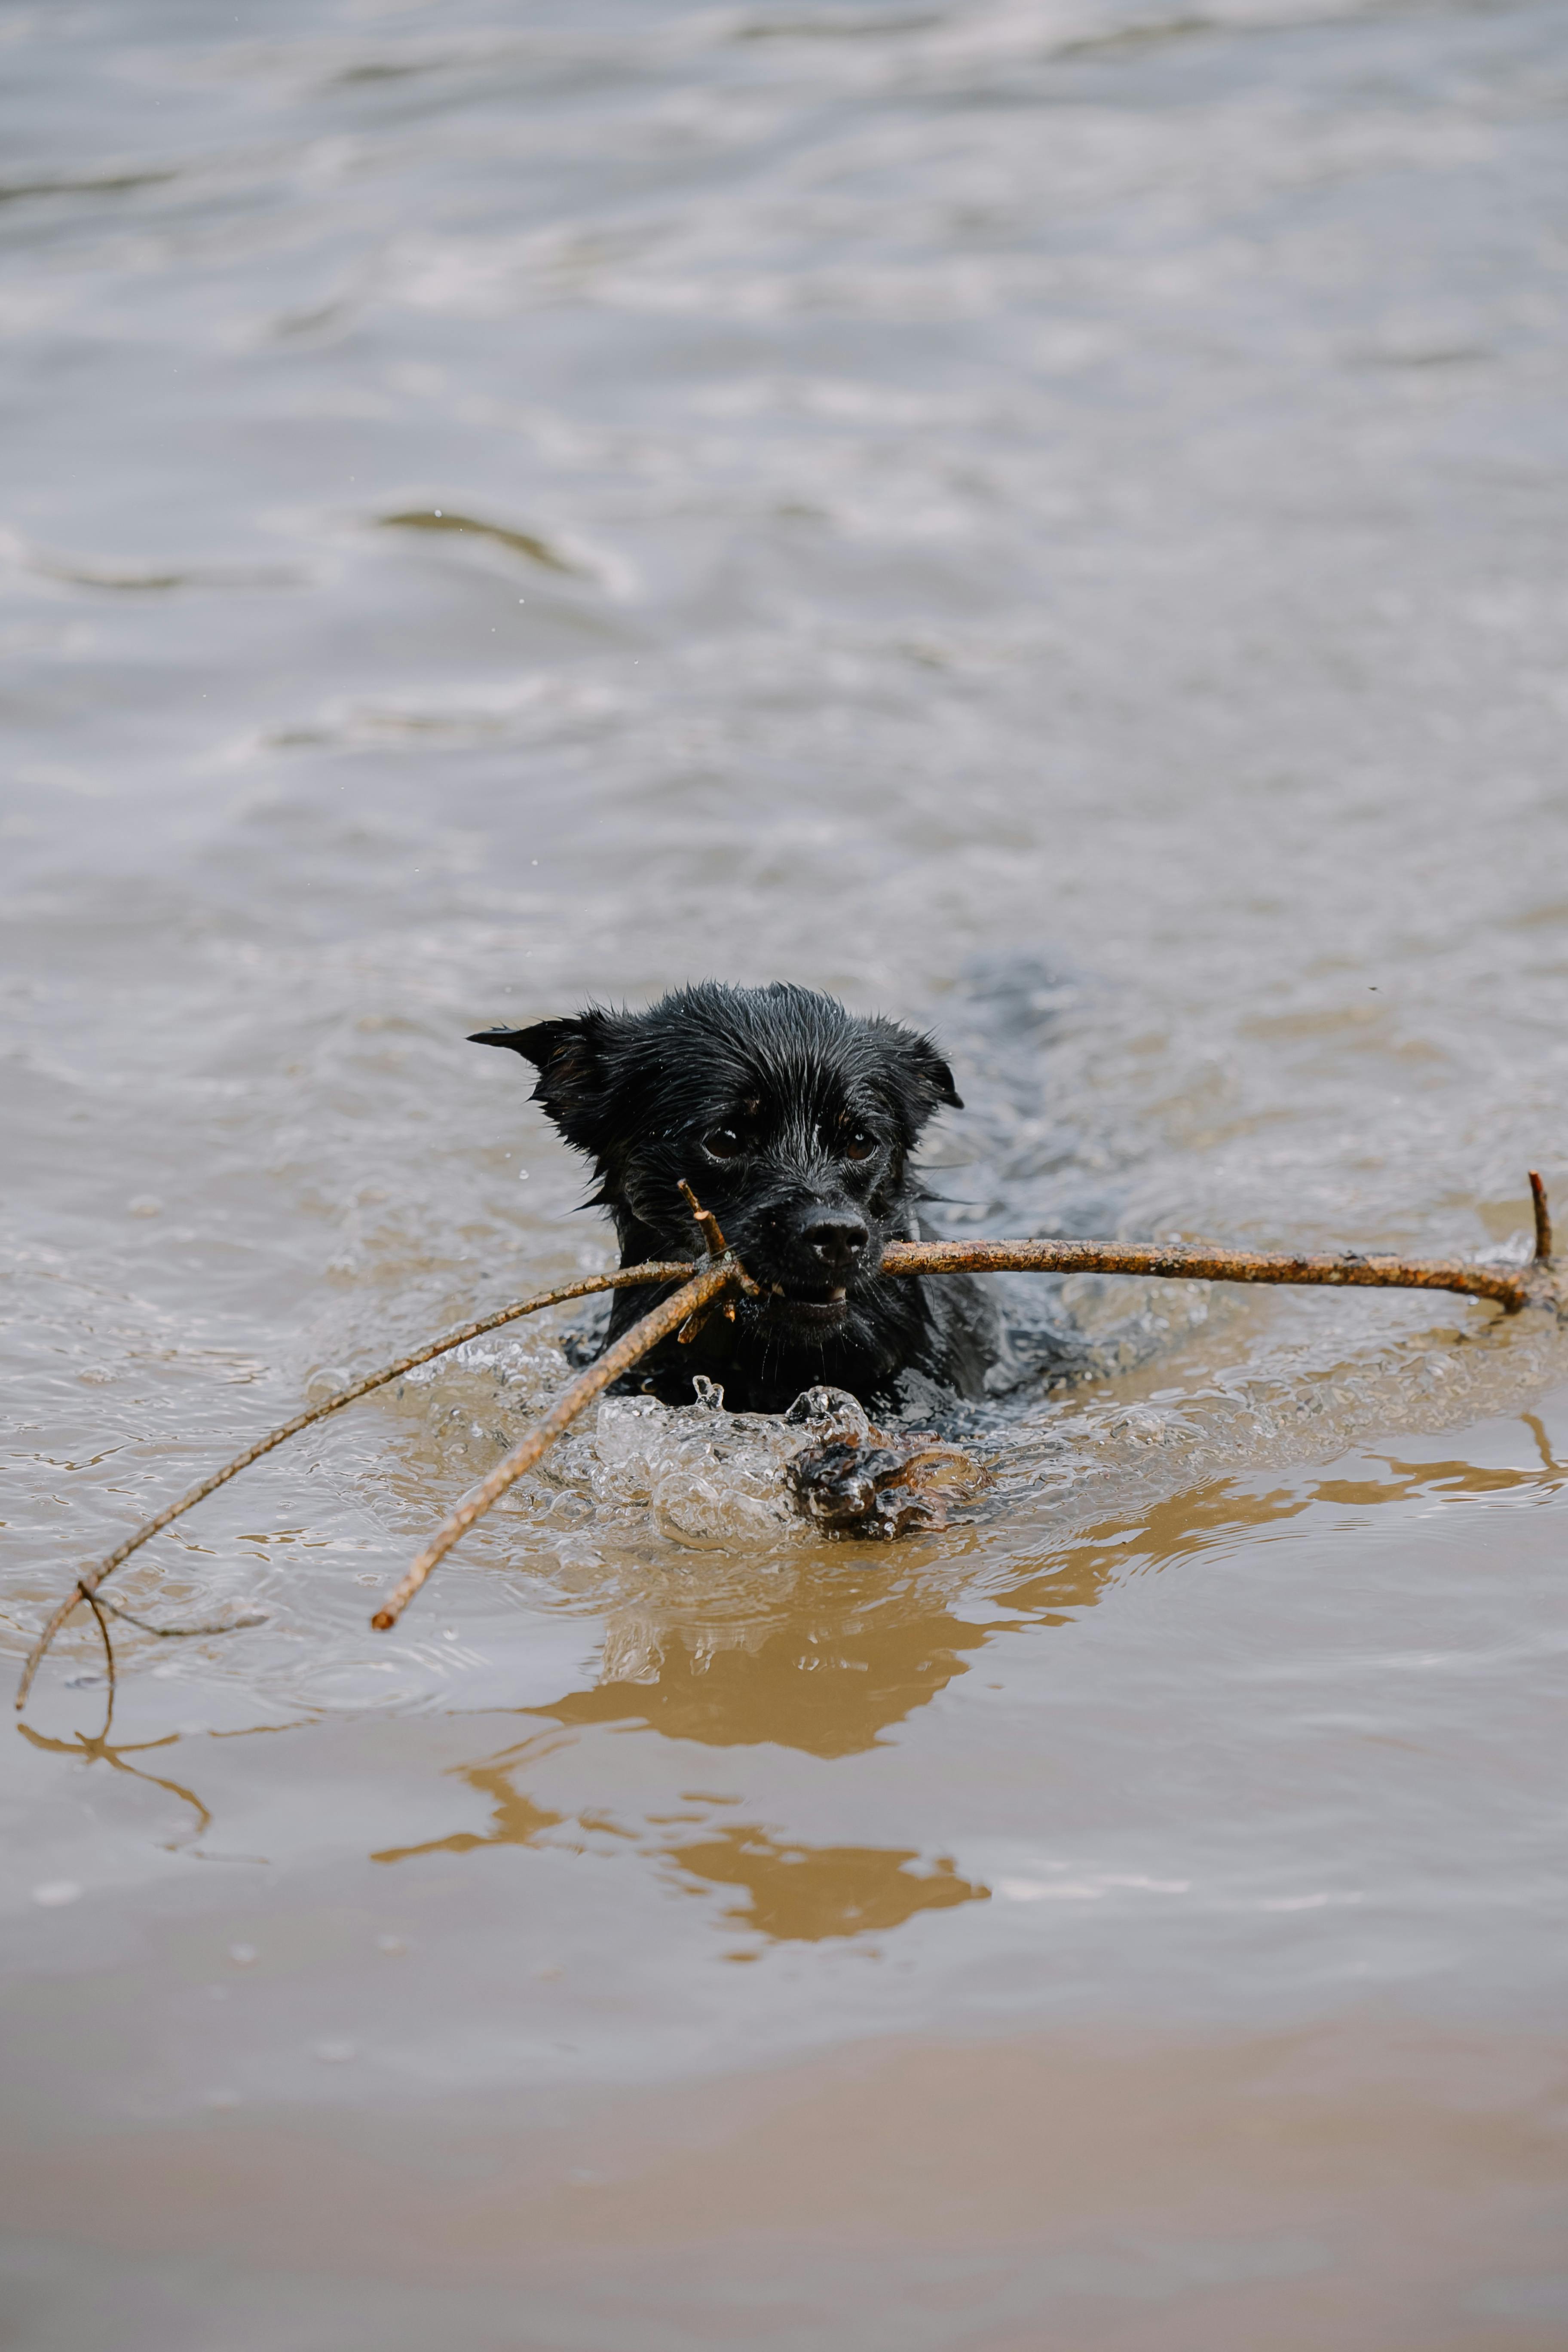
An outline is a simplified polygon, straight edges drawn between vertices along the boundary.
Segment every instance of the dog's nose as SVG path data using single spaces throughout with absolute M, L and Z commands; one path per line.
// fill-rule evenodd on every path
M 869 1238 L 868 1227 L 863 1220 L 853 1213 L 824 1211 L 810 1218 L 802 1228 L 801 1238 L 809 1252 L 832 1274 L 841 1278 L 853 1271 Z

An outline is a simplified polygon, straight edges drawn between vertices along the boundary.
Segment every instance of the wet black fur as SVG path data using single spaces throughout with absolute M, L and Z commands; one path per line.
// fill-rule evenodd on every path
M 994 1315 L 978 1285 L 966 1276 L 882 1278 L 876 1271 L 888 1241 L 920 1237 L 922 1189 L 910 1160 L 921 1130 L 940 1102 L 962 1108 L 950 1070 L 931 1040 L 888 1019 L 855 1017 L 834 999 L 790 983 L 747 990 L 709 982 L 673 992 L 642 1013 L 591 1009 L 574 1017 L 479 1034 L 474 1041 L 514 1049 L 540 1071 L 533 1093 L 567 1141 L 590 1159 L 599 1183 L 591 1200 L 613 1214 L 624 1265 L 706 1254 L 679 1183 L 687 1181 L 765 1295 L 738 1301 L 733 1322 L 715 1313 L 692 1345 L 666 1341 L 628 1381 L 671 1403 L 690 1402 L 696 1372 L 721 1382 L 730 1410 L 783 1411 L 808 1386 L 826 1381 L 884 1409 L 898 1406 L 900 1375 L 915 1371 L 963 1396 L 980 1396 L 996 1342 Z M 626 1331 L 664 1291 L 616 1292 L 605 1346 Z M 740 1148 L 719 1158 L 708 1144 L 728 1130 Z

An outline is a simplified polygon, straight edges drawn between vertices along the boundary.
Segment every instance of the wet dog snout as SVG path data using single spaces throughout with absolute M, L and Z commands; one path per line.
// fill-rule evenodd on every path
M 823 1211 L 810 1217 L 802 1227 L 800 1238 L 807 1253 L 832 1276 L 841 1281 L 854 1272 L 870 1236 L 865 1220 L 848 1211 Z

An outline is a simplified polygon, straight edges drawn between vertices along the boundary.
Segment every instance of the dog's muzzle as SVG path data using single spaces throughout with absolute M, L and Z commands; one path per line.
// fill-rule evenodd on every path
M 771 1320 L 804 1330 L 826 1330 L 842 1323 L 847 1312 L 847 1289 L 837 1286 L 825 1297 L 803 1296 L 787 1290 L 782 1284 L 763 1286 L 763 1311 Z

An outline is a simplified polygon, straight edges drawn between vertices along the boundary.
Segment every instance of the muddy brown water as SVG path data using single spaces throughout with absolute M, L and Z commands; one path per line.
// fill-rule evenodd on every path
M 1554 5 L 1124 0 L 744 1 L 68 3 L 0 12 L 0 327 L 5 334 L 3 1356 L 10 1429 L 0 1629 L 16 1663 L 70 1570 L 307 1397 L 508 1297 L 605 1262 L 605 1235 L 513 1069 L 463 1034 L 702 975 L 798 978 L 936 1025 L 969 1103 L 932 1139 L 943 1227 L 1524 1254 L 1531 1164 L 1568 1201 L 1568 38 Z M 263 1627 L 182 1648 L 122 1630 L 113 1720 L 90 1628 L 72 1627 L 6 1746 L 0 2335 L 25 2352 L 966 2352 L 1559 2347 L 1568 2337 L 1562 1671 L 1568 1641 L 1568 1337 L 1457 1299 L 1021 1282 L 1009 1308 L 1079 1349 L 1076 1381 L 1015 1391 L 982 1434 L 995 1482 L 947 1535 L 878 1548 L 818 1543 L 781 1517 L 768 1430 L 612 1413 L 457 1551 L 391 1638 L 367 1630 L 377 1594 L 564 1376 L 563 1317 L 487 1341 L 275 1454 L 134 1560 L 122 1598 L 167 1620 L 260 1604 Z

